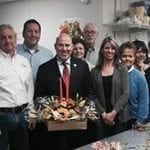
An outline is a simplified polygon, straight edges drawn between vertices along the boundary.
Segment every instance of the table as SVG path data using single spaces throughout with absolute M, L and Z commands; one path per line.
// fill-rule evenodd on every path
M 115 135 L 101 141 L 109 141 L 107 142 L 115 141 L 119 141 L 121 145 L 122 150 L 150 150 L 150 130 L 140 132 L 132 129 L 130 130 L 128 130 Z M 92 144 L 92 143 L 78 148 L 75 150 L 93 150 L 91 146 Z

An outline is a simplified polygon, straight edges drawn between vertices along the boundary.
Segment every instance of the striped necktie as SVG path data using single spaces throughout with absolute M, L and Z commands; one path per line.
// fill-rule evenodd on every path
M 64 62 L 62 63 L 64 67 L 63 70 L 63 80 L 65 87 L 66 93 L 65 91 L 66 95 L 66 98 L 69 98 L 69 93 L 70 79 L 70 75 L 69 70 L 67 66 L 66 62 Z

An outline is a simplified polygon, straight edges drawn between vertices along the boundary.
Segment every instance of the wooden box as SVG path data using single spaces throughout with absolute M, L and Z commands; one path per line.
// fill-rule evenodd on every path
M 70 120 L 68 121 L 61 122 L 51 121 L 47 121 L 47 125 L 48 131 L 53 131 L 68 130 L 83 130 L 87 129 L 87 120 L 80 121 L 74 120 Z

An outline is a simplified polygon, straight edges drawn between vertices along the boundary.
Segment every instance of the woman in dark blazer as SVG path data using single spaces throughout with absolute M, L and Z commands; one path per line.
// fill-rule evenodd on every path
M 128 119 L 129 121 L 128 99 L 129 92 L 128 81 L 128 76 L 127 69 L 119 63 L 118 45 L 114 39 L 110 37 L 106 37 L 102 42 L 99 52 L 98 64 L 97 64 L 95 68 L 92 69 L 91 73 L 93 82 L 94 90 L 96 97 L 95 101 L 100 117 L 96 122 L 97 126 L 97 136 L 98 140 L 108 137 L 112 135 L 120 132 L 126 129 L 126 123 Z

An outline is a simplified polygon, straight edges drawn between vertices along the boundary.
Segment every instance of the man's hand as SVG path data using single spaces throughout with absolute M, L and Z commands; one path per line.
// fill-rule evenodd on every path
M 35 128 L 36 124 L 37 121 L 34 119 L 29 119 L 29 123 L 28 128 L 32 130 Z

